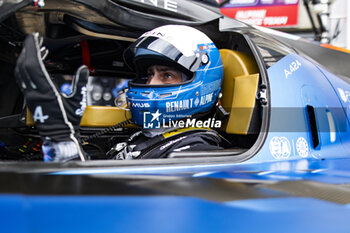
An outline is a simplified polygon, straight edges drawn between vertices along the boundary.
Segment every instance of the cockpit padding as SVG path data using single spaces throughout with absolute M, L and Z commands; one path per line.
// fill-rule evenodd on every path
M 80 123 L 81 126 L 92 127 L 107 127 L 112 126 L 119 123 L 131 118 L 131 116 L 130 112 L 116 107 L 106 106 L 87 106 Z
M 253 112 L 255 107 L 257 90 L 259 79 L 258 67 L 257 66 L 254 58 L 244 53 L 239 52 L 227 49 L 221 49 L 220 52 L 223 62 L 224 68 L 224 76 L 222 88 L 222 93 L 221 104 L 226 111 L 230 113 L 229 117 L 223 123 L 222 130 L 229 134 L 237 134 L 244 135 L 248 134 L 252 120 Z

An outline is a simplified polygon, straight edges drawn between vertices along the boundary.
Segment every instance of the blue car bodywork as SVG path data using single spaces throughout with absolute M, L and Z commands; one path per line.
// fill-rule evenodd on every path
M 135 38 L 144 31 L 161 24 L 178 23 L 191 25 L 208 30 L 217 27 L 213 33 L 221 32 L 233 37 L 244 40 L 257 63 L 260 75 L 260 98 L 267 102 L 261 106 L 261 127 L 256 139 L 249 147 L 238 153 L 233 150 L 180 154 L 163 160 L 127 161 L 93 160 L 86 162 L 53 163 L 13 161 L 3 160 L 0 165 L 0 214 L 1 232 L 207 232 L 350 232 L 350 171 L 350 138 L 349 125 L 350 89 L 347 64 L 350 55 L 325 49 L 311 43 L 304 52 L 299 38 L 270 34 L 220 15 L 209 1 L 72 1 L 64 2 L 92 9 L 110 20 L 120 24 L 131 31 L 135 30 Z M 21 9 L 31 9 L 31 1 L 12 2 L 6 1 L 0 8 L 0 19 L 6 23 L 6 19 Z M 264 51 L 272 49 L 261 42 L 261 38 L 279 45 L 273 52 L 284 50 L 272 59 L 263 55 Z M 310 47 L 319 49 L 325 57 L 329 51 L 329 67 L 326 60 L 319 61 Z M 48 11 L 58 10 L 61 5 L 49 5 L 58 1 L 48 1 Z M 335 58 L 342 58 L 336 63 L 343 63 L 344 69 L 340 69 L 333 65 Z M 174 9 L 175 2 L 178 10 L 175 15 L 164 6 Z M 191 23 L 186 14 L 193 12 L 193 19 Z M 73 8 L 67 8 L 67 12 L 74 12 Z M 86 22 L 80 24 L 91 29 Z

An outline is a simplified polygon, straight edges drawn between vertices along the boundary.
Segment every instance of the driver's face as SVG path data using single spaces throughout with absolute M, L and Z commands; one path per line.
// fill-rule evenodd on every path
M 182 82 L 182 73 L 174 68 L 166 66 L 155 65 L 150 67 L 149 67 L 147 71 L 147 75 L 148 79 L 146 84 L 151 85 L 173 84 L 176 84 Z

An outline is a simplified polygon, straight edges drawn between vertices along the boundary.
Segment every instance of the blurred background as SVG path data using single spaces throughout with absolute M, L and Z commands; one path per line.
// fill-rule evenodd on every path
M 218 0 L 221 7 L 220 9 L 223 14 L 242 21 L 259 26 L 271 28 L 301 36 L 301 37 L 346 49 L 350 49 L 350 0 Z

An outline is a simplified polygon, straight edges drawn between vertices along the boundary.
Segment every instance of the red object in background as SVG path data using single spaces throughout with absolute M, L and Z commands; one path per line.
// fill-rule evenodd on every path
M 87 41 L 81 41 L 80 43 L 82 54 L 82 64 L 86 65 L 88 67 L 91 74 L 95 74 L 96 73 L 96 69 L 92 67 L 91 66 L 91 60 L 89 46 Z
M 237 8 L 233 7 L 229 8 L 221 8 L 221 12 L 225 15 L 238 20 L 251 24 L 259 26 L 270 27 L 280 27 L 297 26 L 298 22 L 298 5 L 297 4 L 293 5 L 268 6 L 251 7 L 247 7 Z
M 80 44 L 82 52 L 82 64 L 86 65 L 89 69 L 91 69 L 90 58 L 90 53 L 88 43 L 87 41 L 81 41 Z

